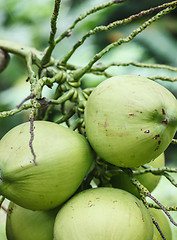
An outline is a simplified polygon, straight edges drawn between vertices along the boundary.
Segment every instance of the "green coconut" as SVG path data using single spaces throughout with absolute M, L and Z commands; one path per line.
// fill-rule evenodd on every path
M 11 202 L 10 201 L 8 208 L 6 222 L 6 235 L 8 240 L 52 240 L 53 238 L 53 230 L 55 218 L 58 211 L 58 208 L 53 209 L 48 211 L 35 211 L 23 208 Z
M 104 188 L 99 188 L 86 190 L 76 195 L 65 204 L 58 213 L 54 225 L 54 240 L 118 240 L 152 240 L 153 234 L 153 224 L 149 212 L 140 200 L 133 195 L 123 190 L 103 187 Z
M 171 92 L 156 82 L 155 82 L 144 77 L 133 75 L 120 75 L 108 79 L 99 84 L 90 95 L 85 108 L 85 119 L 86 133 L 89 141 L 96 153 L 106 161 L 120 167 L 138 167 L 149 162 L 153 159 L 157 158 L 168 146 L 174 137 L 177 127 L 177 101 Z
M 34 121 L 34 139 L 32 143 L 33 147 L 33 152 L 29 145 L 31 136 L 30 131 L 30 123 L 28 122 L 19 125 L 8 132 L 0 141 L 0 194 L 22 207 L 34 210 L 46 210 L 54 208 L 58 206 L 68 199 L 77 189 L 83 180 L 89 169 L 93 161 L 92 151 L 85 137 L 67 128 L 51 122 L 43 121 Z M 37 165 L 33 162 L 35 153 Z

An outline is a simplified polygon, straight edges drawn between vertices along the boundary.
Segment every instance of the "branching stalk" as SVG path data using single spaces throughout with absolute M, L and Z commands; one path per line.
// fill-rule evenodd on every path
M 51 56 L 56 44 L 55 37 L 57 29 L 57 20 L 59 12 L 61 1 L 62 0 L 55 0 L 55 4 L 53 14 L 51 20 L 51 30 L 49 39 L 48 44 L 49 42 L 49 47 L 47 48 L 44 56 L 43 57 L 42 61 L 42 65 L 46 65 L 50 60 Z
M 12 53 L 20 56 L 26 58 L 27 54 L 28 56 L 30 52 L 31 53 L 33 58 L 33 61 L 35 61 L 37 57 L 40 60 L 42 57 L 42 53 L 34 48 L 22 45 L 23 44 L 20 44 L 8 41 L 0 40 L 0 47 L 10 53 Z
M 177 211 L 177 206 L 171 206 L 169 207 L 165 206 L 163 207 L 167 210 L 165 211 Z M 148 207 L 151 208 L 160 209 L 162 208 L 157 205 L 152 203 L 148 203 Z
M 148 190 L 148 189 L 143 186 L 137 179 L 133 177 L 133 173 L 131 169 L 127 169 L 123 168 L 121 169 L 127 174 L 128 174 L 133 185 L 138 189 L 141 199 L 148 210 L 148 204 L 146 199 L 145 196 L 148 196 L 149 193 L 151 198 L 151 195 Z M 166 240 L 166 239 L 161 230 L 157 222 L 153 216 L 151 215 L 152 220 L 160 234 L 162 238 L 162 239 Z M 154 199 L 158 202 L 155 198 Z M 166 209 L 165 211 L 167 212 Z
M 149 193 L 148 189 L 143 186 L 136 178 L 132 177 L 130 177 L 132 183 L 136 186 L 139 191 L 140 195 L 142 198 L 142 200 L 146 207 L 148 208 L 148 204 L 145 197 L 143 196 L 145 195 L 151 199 L 157 206 L 159 206 L 160 209 L 166 214 L 170 221 L 173 225 L 177 226 L 177 224 L 173 219 L 166 209 L 166 207 L 161 204 L 156 198 L 152 196 L 150 192 Z
M 151 172 L 152 174 L 159 175 L 163 175 L 164 171 L 165 172 L 177 173 L 177 168 L 163 167 L 158 168 L 148 167 L 148 168 L 141 170 L 134 170 L 133 173 L 134 175 L 138 175 Z M 145 165 L 144 165 L 145 167 L 147 166 Z
M 93 66 L 90 70 L 90 72 L 98 71 L 102 71 L 100 72 L 107 70 L 108 68 L 116 66 L 116 67 L 123 66 L 129 66 L 131 65 L 137 67 L 147 68 L 164 69 L 171 71 L 177 72 L 177 67 L 173 67 L 168 65 L 160 64 L 151 64 L 147 63 L 133 62 L 125 62 L 119 63 L 113 62 L 111 63 L 106 65 L 100 64 L 100 63 L 95 66 Z
M 91 35 L 95 35 L 96 33 L 110 30 L 113 28 L 117 27 L 119 25 L 127 24 L 136 19 L 148 14 L 150 14 L 156 10 L 161 10 L 159 9 L 165 8 L 169 6 L 172 6 L 177 3 L 175 0 L 174 2 L 166 4 L 161 5 L 153 8 L 147 9 L 149 10 L 142 11 L 139 13 L 131 16 L 125 19 L 116 21 L 106 26 L 98 26 L 91 30 L 86 34 L 82 37 L 82 39 L 78 41 L 68 53 L 69 54 L 66 54 L 60 62 L 62 63 L 60 64 L 66 64 L 66 63 L 76 50 L 79 47 L 84 43 L 86 39 L 90 37 Z
M 162 232 L 160 228 L 158 223 L 152 215 L 151 216 L 153 223 L 157 229 L 161 236 L 163 240 L 167 240 L 163 233 Z
M 164 206 L 151 195 L 150 192 L 147 192 L 146 195 L 154 201 L 160 208 L 161 209 L 162 209 L 165 214 L 166 214 L 170 221 L 173 225 L 177 226 L 177 224 L 173 219 Z
M 45 99 L 47 98 L 37 99 L 37 100 L 39 103 L 44 102 L 44 104 L 61 104 L 70 99 L 71 99 L 75 92 L 75 91 L 72 87 L 71 89 L 64 93 L 63 94 L 62 96 L 57 99 Z
M 36 159 L 36 155 L 33 147 L 34 133 L 34 119 L 31 115 L 30 122 L 30 137 L 29 146 L 31 150 L 31 152 L 33 156 L 33 161 L 36 167 L 38 165 Z
M 30 82 L 31 86 L 36 83 L 36 78 L 34 70 L 33 72 L 32 64 L 33 66 L 32 53 L 30 52 L 25 56 L 26 62 L 28 73 L 28 78 Z
M 58 37 L 55 41 L 57 43 L 59 43 L 63 38 L 68 37 L 71 33 L 72 29 L 74 29 L 77 24 L 90 15 L 95 13 L 101 10 L 104 10 L 106 8 L 112 6 L 110 5 L 121 3 L 125 1 L 126 0 L 111 0 L 106 3 L 99 5 L 86 12 L 78 17 L 71 26 Z
M 29 119 L 30 123 L 30 134 L 29 147 L 30 147 L 33 158 L 34 165 L 36 166 L 39 164 L 37 164 L 35 151 L 33 147 L 34 133 L 34 122 L 36 114 L 36 111 L 39 105 L 37 101 L 35 100 L 37 99 L 33 99 L 31 100 L 32 104 L 32 109 L 30 113 Z
M 26 98 L 21 101 L 21 103 L 17 105 L 17 108 L 23 107 L 21 106 L 27 101 L 34 98 L 36 96 L 33 94 L 31 94 L 26 97 Z
M 122 38 L 115 42 L 108 45 L 102 50 L 94 56 L 86 66 L 81 69 L 75 71 L 74 78 L 78 79 L 82 77 L 86 72 L 89 72 L 94 63 L 98 61 L 101 57 L 115 47 L 122 45 L 123 43 L 127 43 L 134 39 L 135 37 L 149 26 L 153 23 L 158 20 L 163 16 L 167 14 L 176 8 L 177 2 L 177 1 L 175 1 L 176 5 L 172 7 L 169 7 L 161 11 L 157 14 L 151 18 L 147 21 L 143 23 L 140 27 L 136 29 L 129 35 L 125 38 Z
M 171 77 L 167 76 L 157 75 L 158 76 L 146 77 L 152 80 L 161 80 L 166 81 L 173 82 L 177 81 L 177 77 Z
M 74 109 L 70 109 L 72 110 L 68 113 L 62 116 L 58 119 L 55 121 L 55 122 L 59 124 L 67 121 L 72 117 L 75 113 Z
M 32 108 L 32 104 L 25 104 L 23 105 L 19 108 L 17 107 L 11 110 L 7 111 L 0 112 L 0 119 L 3 118 L 15 115 L 16 114 L 23 111 L 24 110 L 26 110 Z
M 177 183 L 173 177 L 166 172 L 165 173 L 164 171 L 163 176 L 167 178 L 166 179 L 170 181 L 170 183 L 176 187 L 177 187 Z

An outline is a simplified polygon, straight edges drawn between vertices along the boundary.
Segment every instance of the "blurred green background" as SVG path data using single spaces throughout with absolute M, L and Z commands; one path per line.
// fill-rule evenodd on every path
M 42 51 L 47 45 L 50 29 L 50 19 L 53 9 L 54 1 L 50 0 L 2 0 L 0 3 L 0 40 L 7 40 L 34 47 Z M 101 60 L 102 63 L 136 61 L 140 62 L 165 64 L 176 67 L 177 63 L 177 10 L 165 16 L 145 30 L 132 41 L 119 47 L 115 48 L 105 55 Z M 157 0 L 130 0 L 123 4 L 118 4 L 90 16 L 77 25 L 71 36 L 67 38 L 58 45 L 53 54 L 55 58 L 59 59 L 71 49 L 72 45 L 78 41 L 85 33 L 99 25 L 104 25 L 116 20 L 125 18 L 131 15 L 166 2 Z M 10 110 L 20 103 L 30 92 L 30 86 L 26 81 L 27 77 L 27 73 L 24 60 L 17 56 L 11 55 L 11 60 L 8 67 L 4 72 L 0 74 L 0 111 Z M 95 35 L 86 40 L 86 41 L 71 58 L 69 62 L 79 66 L 85 66 L 93 56 L 107 45 L 122 37 L 127 36 L 131 31 L 135 29 L 149 17 L 146 16 L 127 25 L 120 26 L 110 31 Z M 58 24 L 58 30 L 57 35 L 61 33 L 82 13 L 97 5 L 109 1 L 95 0 L 64 0 L 61 6 Z M 176 73 L 166 70 L 146 69 L 130 66 L 126 67 L 111 67 L 108 72 L 115 75 L 122 74 L 135 74 L 145 76 L 163 75 L 165 76 L 176 77 Z M 154 194 L 157 195 L 158 199 L 168 205 L 177 205 L 177 190 L 163 178 Z M 0 119 L 0 138 L 11 128 L 23 122 L 28 120 L 28 111 L 24 112 L 8 118 Z M 169 166 L 177 167 L 177 163 L 176 159 L 177 153 L 177 147 L 171 144 L 166 151 L 166 164 Z M 84 85 L 86 81 L 88 86 L 93 86 L 95 82 L 104 80 L 104 77 L 90 75 L 86 75 L 82 80 Z M 167 87 L 177 98 L 177 82 L 163 82 L 159 80 L 159 83 Z M 0 239 L 5 240 L 4 223 L 5 214 L 0 209 Z M 173 226 L 174 235 L 172 239 L 177 239 L 177 232 Z M 177 214 L 173 213 L 174 217 L 177 221 Z

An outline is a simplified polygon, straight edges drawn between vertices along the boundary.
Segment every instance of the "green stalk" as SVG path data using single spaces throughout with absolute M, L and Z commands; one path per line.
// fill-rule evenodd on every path
M 148 167 L 148 168 L 141 170 L 133 171 L 133 174 L 138 175 L 144 174 L 145 173 L 149 173 L 149 172 L 156 175 L 163 175 L 164 171 L 165 172 L 177 173 L 177 168 L 173 168 L 165 167 L 156 168 Z M 147 166 L 145 165 L 144 165 L 145 167 Z
M 122 44 L 130 42 L 132 40 L 140 33 L 153 23 L 158 20 L 163 16 L 169 13 L 176 8 L 177 2 L 176 0 L 175 3 L 176 5 L 172 7 L 169 7 L 161 11 L 157 14 L 151 18 L 147 21 L 143 23 L 140 27 L 136 29 L 129 35 L 125 38 L 122 38 L 115 42 L 108 45 L 102 50 L 94 56 L 86 66 L 81 69 L 75 71 L 75 72 L 73 75 L 75 79 L 79 79 L 80 78 L 87 72 L 89 72 L 94 63 L 98 61 L 101 57 L 115 47 L 122 45 Z
M 167 207 L 169 206 L 165 206 L 163 207 L 167 210 L 165 211 L 177 211 L 177 206 L 173 206 Z M 148 207 L 150 208 L 161 209 L 158 205 L 152 203 L 148 203 Z
M 32 59 L 35 59 L 35 56 L 40 59 L 41 59 L 42 55 L 43 54 L 34 48 L 22 45 L 23 44 L 20 44 L 8 41 L 0 40 L 0 48 L 1 48 L 7 51 L 7 52 L 15 54 L 25 58 L 29 55 L 30 52 L 34 58 Z
M 42 59 L 41 63 L 42 65 L 46 65 L 50 60 L 51 56 L 56 44 L 55 37 L 57 30 L 57 20 L 59 12 L 61 1 L 62 0 L 55 0 L 55 4 L 53 14 L 51 20 L 51 30 L 48 43 L 49 43 L 49 45 Z
M 158 75 L 150 77 L 146 77 L 152 80 L 159 80 L 173 82 L 177 81 L 177 77 L 173 77 Z
M 126 0 L 111 0 L 113 1 L 108 1 L 108 2 L 97 6 L 91 9 L 78 17 L 71 26 L 58 37 L 55 41 L 57 43 L 58 43 L 64 38 L 70 35 L 70 34 L 72 30 L 73 29 L 74 29 L 77 24 L 90 15 L 95 13 L 101 10 L 103 10 L 108 7 L 112 6 L 110 5 L 121 3 L 125 1 Z
M 169 6 L 174 6 L 172 5 L 177 4 L 177 1 L 174 1 L 174 2 L 163 4 L 159 6 L 153 8 L 147 9 L 149 10 L 142 11 L 139 13 L 131 16 L 125 19 L 121 20 L 115 21 L 111 23 L 106 26 L 98 26 L 91 30 L 82 37 L 82 39 L 77 42 L 73 47 L 63 58 L 60 62 L 62 63 L 60 64 L 66 64 L 66 63 L 76 50 L 79 47 L 84 43 L 86 39 L 90 37 L 92 35 L 94 35 L 99 32 L 102 32 L 110 30 L 113 28 L 117 27 L 119 25 L 127 24 L 133 21 L 134 20 L 139 18 L 145 15 L 151 14 L 153 12 L 160 9 L 165 8 Z
M 60 104 L 72 98 L 72 97 L 75 93 L 75 91 L 72 87 L 71 89 L 64 93 L 63 94 L 62 96 L 55 100 L 56 99 L 46 99 L 46 103 L 49 104 Z
M 7 111 L 0 112 L 0 119 L 6 117 L 12 116 L 18 113 L 24 111 L 22 110 L 26 110 L 32 108 L 32 104 L 25 104 L 19 108 L 17 108 L 17 107 L 11 110 Z
M 109 68 L 112 67 L 117 66 L 115 67 L 124 66 L 129 66 L 131 65 L 137 67 L 147 68 L 164 69 L 171 71 L 177 72 L 177 67 L 174 67 L 163 64 L 152 64 L 148 63 L 132 62 L 121 62 L 119 63 L 114 62 L 110 63 L 106 65 L 104 65 L 100 64 L 95 66 L 91 68 L 91 72 L 98 71 L 102 71 L 100 72 L 104 71 Z

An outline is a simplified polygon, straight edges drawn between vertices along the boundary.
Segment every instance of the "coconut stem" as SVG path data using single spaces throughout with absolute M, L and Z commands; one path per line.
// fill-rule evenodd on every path
M 36 161 L 36 155 L 34 151 L 33 144 L 32 145 L 34 138 L 34 119 L 32 116 L 30 119 L 30 133 L 31 137 L 29 143 L 29 147 L 30 145 L 31 152 L 33 156 L 33 161 L 36 167 L 38 165 Z
M 158 223 L 157 222 L 153 216 L 151 216 L 153 223 L 156 227 L 161 236 L 163 240 L 167 240 L 166 239 L 161 230 Z
M 173 222 L 173 225 L 177 226 L 177 224 L 173 219 L 164 206 L 156 199 L 149 193 L 151 192 L 147 192 L 146 195 L 154 201 L 163 211 L 167 216 L 169 219 L 172 224 Z

